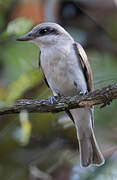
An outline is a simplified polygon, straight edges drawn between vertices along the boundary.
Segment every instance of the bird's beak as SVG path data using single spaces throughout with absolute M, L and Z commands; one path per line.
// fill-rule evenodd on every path
M 34 38 L 34 37 L 31 32 L 30 32 L 26 34 L 17 38 L 16 40 L 21 41 L 27 41 L 35 39 Z

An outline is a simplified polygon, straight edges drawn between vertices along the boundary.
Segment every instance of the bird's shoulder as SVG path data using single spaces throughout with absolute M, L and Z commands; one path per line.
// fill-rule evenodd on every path
M 93 80 L 91 68 L 89 63 L 88 58 L 86 54 L 84 49 L 83 48 L 79 43 L 75 42 L 73 45 L 76 55 L 79 57 L 82 68 L 86 79 L 88 90 L 89 91 L 93 91 Z

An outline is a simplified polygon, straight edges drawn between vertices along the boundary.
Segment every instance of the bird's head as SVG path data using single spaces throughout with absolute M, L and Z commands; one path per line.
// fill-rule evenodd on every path
M 58 43 L 62 43 L 66 42 L 67 43 L 69 41 L 73 41 L 72 37 L 69 34 L 66 30 L 59 25 L 55 23 L 51 23 L 47 22 L 49 23 L 42 23 L 34 27 L 31 31 L 24 35 L 18 38 L 17 39 L 17 40 L 22 41 L 31 41 L 37 44 L 40 48 L 43 47 L 47 47 L 52 45 L 56 45 Z

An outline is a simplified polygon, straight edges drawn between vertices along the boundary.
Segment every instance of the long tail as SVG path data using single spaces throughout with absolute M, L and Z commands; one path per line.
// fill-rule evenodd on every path
M 75 126 L 77 131 L 77 136 L 79 143 L 80 156 L 81 162 L 81 166 L 86 167 L 92 164 L 99 166 L 103 164 L 104 163 L 104 159 L 102 153 L 101 153 L 97 144 L 93 130 L 91 116 L 92 118 L 92 113 L 90 108 L 81 108 L 79 109 L 71 110 L 71 112 L 73 116 L 75 122 Z

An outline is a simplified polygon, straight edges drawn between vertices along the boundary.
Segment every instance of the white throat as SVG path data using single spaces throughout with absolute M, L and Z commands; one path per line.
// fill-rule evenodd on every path
M 66 32 L 65 34 L 59 36 L 57 35 L 48 35 L 40 38 L 40 37 L 33 40 L 33 41 L 40 49 L 44 48 L 57 47 L 57 46 L 61 48 L 64 46 L 68 46 L 66 45 L 74 43 L 74 41 L 72 37 Z

